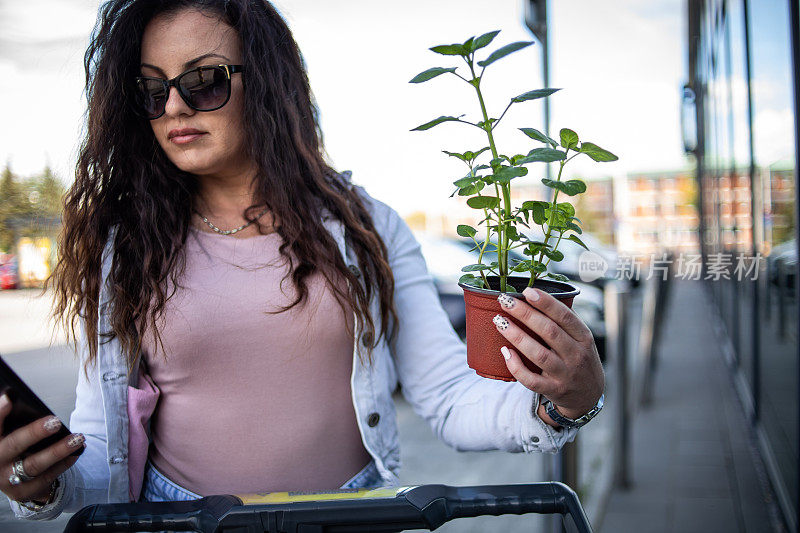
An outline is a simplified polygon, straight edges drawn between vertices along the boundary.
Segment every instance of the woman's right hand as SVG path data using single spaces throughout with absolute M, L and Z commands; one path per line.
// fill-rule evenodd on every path
M 32 501 L 45 504 L 50 493 L 53 481 L 77 461 L 78 456 L 69 456 L 85 444 L 83 434 L 72 434 L 44 449 L 28 456 L 22 461 L 25 474 L 34 478 L 13 486 L 9 479 L 14 473 L 13 465 L 28 448 L 60 429 L 62 423 L 55 417 L 43 417 L 0 438 L 0 490 L 11 499 L 19 502 Z M 4 393 L 0 398 L 0 435 L 6 418 L 11 411 L 13 405 Z M 46 425 L 51 419 L 55 420 Z

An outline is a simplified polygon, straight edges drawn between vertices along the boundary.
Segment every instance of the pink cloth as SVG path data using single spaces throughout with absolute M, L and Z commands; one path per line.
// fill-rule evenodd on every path
M 276 233 L 241 239 L 192 229 L 186 241 L 186 268 L 173 297 L 168 301 L 158 326 L 164 349 L 156 346 L 151 334 L 144 337 L 142 346 L 150 375 L 162 393 L 151 422 L 152 440 L 150 459 L 159 471 L 185 488 L 202 495 L 337 488 L 363 468 L 370 460 L 360 435 L 352 400 L 351 379 L 354 347 L 352 310 L 343 312 L 319 271 L 307 278 L 308 293 L 305 302 L 278 314 L 266 314 L 291 304 L 296 296 L 287 261 L 278 252 L 283 239 Z M 341 288 L 347 289 L 346 281 L 340 278 Z
M 147 427 L 150 418 L 156 407 L 160 394 L 158 387 L 154 384 L 151 377 L 145 373 L 140 365 L 139 372 L 138 388 L 128 386 L 128 399 L 127 408 L 129 420 L 128 460 L 129 482 L 129 494 L 132 501 L 138 501 L 142 487 L 144 471 L 149 449 L 149 438 Z

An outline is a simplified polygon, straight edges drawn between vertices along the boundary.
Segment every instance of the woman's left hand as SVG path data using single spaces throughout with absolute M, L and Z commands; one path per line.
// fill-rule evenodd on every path
M 502 293 L 498 298 L 505 311 L 538 335 L 549 345 L 549 349 L 526 333 L 520 328 L 501 314 L 495 317 L 494 322 L 498 330 L 517 350 L 509 347 L 504 355 L 509 371 L 522 385 L 550 399 L 564 416 L 575 419 L 588 412 L 598 401 L 604 390 L 604 373 L 593 337 L 588 327 L 570 308 L 552 296 L 538 289 L 527 288 L 523 291 L 524 301 Z M 518 351 L 543 370 L 541 374 L 534 373 L 523 364 Z M 552 422 L 547 416 L 545 421 Z

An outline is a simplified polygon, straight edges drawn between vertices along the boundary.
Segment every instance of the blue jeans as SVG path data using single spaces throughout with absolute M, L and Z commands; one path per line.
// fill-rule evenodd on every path
M 148 459 L 146 464 L 142 492 L 140 501 L 156 502 L 165 501 L 185 501 L 203 497 L 169 480 L 166 476 L 156 469 Z M 339 488 L 376 488 L 384 484 L 373 459 L 359 472 Z

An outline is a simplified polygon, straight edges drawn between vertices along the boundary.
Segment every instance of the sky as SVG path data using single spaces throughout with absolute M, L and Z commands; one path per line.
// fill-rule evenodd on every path
M 453 182 L 467 169 L 441 152 L 477 149 L 486 144 L 481 132 L 464 124 L 446 123 L 424 132 L 409 130 L 441 115 L 466 115 L 465 119 L 478 121 L 480 110 L 474 89 L 455 76 L 442 76 L 424 84 L 408 84 L 412 77 L 428 68 L 458 66 L 462 76 L 467 68 L 463 61 L 430 52 L 431 45 L 456 43 L 493 30 L 502 30 L 484 54 L 511 42 L 534 39 L 524 24 L 523 0 L 409 0 L 400 4 L 383 0 L 275 0 L 274 4 L 286 19 L 303 54 L 320 111 L 326 149 L 336 170 L 353 170 L 353 180 L 404 215 L 419 209 L 434 211 L 449 197 Z M 583 156 L 569 163 L 564 173 L 584 178 L 686 167 L 679 130 L 679 95 L 685 77 L 684 8 L 681 0 L 586 0 L 550 1 L 551 85 L 562 89 L 550 97 L 552 137 L 564 126 L 620 156 L 619 162 L 599 164 Z M 0 0 L 0 95 L 6 103 L 0 122 L 0 160 L 10 162 L 12 170 L 23 176 L 36 174 L 48 163 L 65 184 L 71 183 L 83 128 L 85 105 L 82 59 L 100 6 L 97 0 Z M 511 97 L 541 86 L 541 46 L 537 43 L 488 66 L 481 86 L 490 115 L 499 116 Z M 516 130 L 521 127 L 543 129 L 541 100 L 514 104 L 494 134 L 501 153 L 523 153 L 538 145 Z M 521 180 L 534 180 L 543 175 L 541 165 Z

